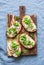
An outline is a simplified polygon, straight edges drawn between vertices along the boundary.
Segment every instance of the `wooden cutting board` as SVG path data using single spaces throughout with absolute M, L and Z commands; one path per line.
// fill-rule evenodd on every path
M 37 42 L 35 46 L 35 47 L 31 49 L 27 49 L 25 48 L 21 45 L 22 52 L 21 55 L 36 55 L 37 53 Z M 25 6 L 21 6 L 19 7 L 20 15 L 21 16 L 14 16 L 14 19 L 19 21 L 21 24 L 22 25 L 22 24 L 21 21 L 22 23 L 22 19 L 25 14 Z M 20 33 L 18 35 L 24 32 L 27 32 L 35 41 L 36 43 L 37 37 L 37 31 L 33 33 L 30 33 L 25 30 L 23 26 L 22 27 L 22 29 Z M 7 17 L 7 27 L 10 27 L 11 26 L 11 22 L 13 15 L 8 14 Z M 35 15 L 31 15 L 31 17 L 36 26 L 37 26 L 36 17 Z M 8 42 L 7 45 L 7 52 L 8 56 L 12 56 L 11 52 L 8 48 Z M 12 39 L 8 37 L 7 36 L 7 41 Z M 16 38 L 11 38 L 14 39 Z

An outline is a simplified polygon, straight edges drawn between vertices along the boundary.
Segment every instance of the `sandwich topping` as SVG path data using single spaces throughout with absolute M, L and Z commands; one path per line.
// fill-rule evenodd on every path
M 11 27 L 7 29 L 7 34 L 9 37 L 13 37 L 16 36 L 17 32 L 16 27 L 15 29 L 12 25 Z
M 12 55 L 15 57 L 16 57 L 20 56 L 21 52 L 21 49 L 18 42 L 14 40 L 13 40 L 9 42 L 9 46 L 8 46 L 11 51 Z
M 13 24 L 17 31 L 17 33 L 19 33 L 21 29 L 21 24 L 17 21 L 16 20 Z
M 33 22 L 30 16 L 27 15 L 23 17 L 22 23 L 25 29 L 30 32 L 30 31 L 33 32 L 31 31 L 36 30 L 36 26 Z
M 28 48 L 32 48 L 35 44 L 34 40 L 26 34 L 21 34 L 20 37 L 20 42 L 23 46 L 24 44 L 24 47 Z
M 16 22 L 14 22 L 14 26 L 17 27 L 19 26 L 19 24 L 16 20 Z
M 19 33 L 21 29 L 21 26 L 19 22 L 17 21 L 15 21 L 12 26 L 7 29 L 7 34 L 9 37 L 13 37 L 17 35 L 17 33 Z

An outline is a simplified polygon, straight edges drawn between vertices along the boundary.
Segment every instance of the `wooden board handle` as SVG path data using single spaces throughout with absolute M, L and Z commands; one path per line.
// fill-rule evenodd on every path
M 11 25 L 12 15 L 8 14 L 7 15 L 7 23 L 8 25 L 6 26 L 10 27 Z
M 22 19 L 25 14 L 25 6 L 20 6 L 19 8 L 20 14 L 20 16 Z

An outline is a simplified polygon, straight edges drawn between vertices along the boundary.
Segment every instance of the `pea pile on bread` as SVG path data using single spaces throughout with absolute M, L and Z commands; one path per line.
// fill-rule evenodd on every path
M 28 15 L 25 15 L 22 18 L 18 16 L 10 15 L 8 14 L 9 17 L 8 17 L 9 19 L 8 20 L 9 20 L 9 23 L 8 24 L 10 24 L 10 26 L 7 25 L 7 31 L 6 31 L 6 35 L 7 35 L 7 53 L 8 53 L 8 56 L 19 57 L 20 55 L 31 55 L 32 54 L 33 56 L 34 50 L 36 52 L 36 48 L 35 47 L 36 47 L 36 41 L 35 41 L 35 36 L 37 35 L 35 34 L 37 29 L 36 29 L 36 24 L 34 22 L 33 18 L 32 18 L 33 16 L 32 17 Z M 31 34 L 34 34 L 34 35 Z M 11 17 L 12 16 L 12 18 Z M 11 19 L 11 20 L 10 19 Z M 35 36 L 34 35 L 35 35 Z M 36 53 L 35 54 L 36 54 Z
M 28 32 L 32 32 L 36 31 L 36 26 L 33 22 L 33 21 L 29 15 L 25 15 L 22 20 L 22 24 L 24 27 Z

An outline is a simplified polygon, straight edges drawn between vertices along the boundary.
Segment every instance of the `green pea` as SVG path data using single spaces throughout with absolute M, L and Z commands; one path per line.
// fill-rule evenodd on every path
M 18 22 L 14 22 L 14 26 L 19 26 L 19 23 Z
M 27 25 L 30 24 L 30 20 L 27 18 L 25 18 L 24 21 Z
M 27 45 L 33 45 L 33 42 L 29 41 L 27 41 Z
M 24 44 L 26 40 L 26 35 L 24 35 L 20 37 L 20 39 Z
M 8 30 L 8 32 L 10 35 L 13 31 L 13 34 L 17 33 L 16 29 L 12 27 L 13 28 L 9 28 Z
M 18 46 L 19 45 L 12 40 L 11 44 L 12 42 L 11 46 L 13 50 L 16 50 Z

